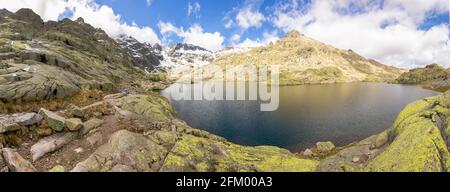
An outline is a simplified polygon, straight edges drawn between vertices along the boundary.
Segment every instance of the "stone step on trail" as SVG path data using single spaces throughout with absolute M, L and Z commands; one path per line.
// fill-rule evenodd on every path
M 8 132 L 16 131 L 20 129 L 21 128 L 19 124 L 18 124 L 12 119 L 8 119 L 6 120 L 0 121 L 0 134 Z
M 45 109 L 40 109 L 39 114 L 42 115 L 47 122 L 48 126 L 54 130 L 58 132 L 59 132 L 63 131 L 66 125 L 65 123 L 66 119 L 62 117 L 55 113 Z
M 49 153 L 53 152 L 57 150 L 74 140 L 78 136 L 78 132 L 69 132 L 67 133 L 59 133 L 42 139 L 32 146 L 30 150 L 33 162 L 37 161 L 38 160 L 46 154 Z
M 38 124 L 43 120 L 43 116 L 39 114 L 35 113 L 26 113 L 22 115 L 15 118 L 15 122 L 22 126 L 29 126 L 33 125 Z
M 3 149 L 2 150 L 2 154 L 5 162 L 11 172 L 35 172 L 37 171 L 35 167 L 28 161 L 25 159 L 18 153 L 13 149 L 9 148 L 5 148 Z
M 16 53 L 12 52 L 7 52 L 9 53 L 0 53 L 0 60 L 7 60 L 12 59 L 16 57 Z

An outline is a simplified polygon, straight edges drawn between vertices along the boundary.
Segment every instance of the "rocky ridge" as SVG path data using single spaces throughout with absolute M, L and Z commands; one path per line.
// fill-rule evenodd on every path
M 5 108 L 8 108 L 8 103 L 26 103 L 66 99 L 81 94 L 83 90 L 100 91 L 105 93 L 119 91 L 125 83 L 140 86 L 142 81 L 153 82 L 160 82 L 165 79 L 156 74 L 145 73 L 141 65 L 130 60 L 130 56 L 112 39 L 102 29 L 97 29 L 87 24 L 80 18 L 74 21 L 67 19 L 57 22 L 53 21 L 43 22 L 41 18 L 30 9 L 21 9 L 14 13 L 1 11 L 9 16 L 0 18 L 0 112 L 5 112 Z
M 164 58 L 161 54 L 161 46 L 157 44 L 153 46 L 149 44 L 145 43 L 141 43 L 132 37 L 123 35 L 115 39 L 118 43 L 122 49 L 126 50 L 126 51 L 132 58 L 133 62 L 139 65 L 139 66 L 147 71 L 152 71 L 158 67 L 160 63 Z
M 161 67 L 167 67 L 172 68 L 186 66 L 198 67 L 204 65 L 209 64 L 214 58 L 214 53 L 211 51 L 201 47 L 189 44 L 178 43 L 164 51 L 164 55 L 165 59 L 162 63 Z
M 371 81 L 382 82 L 393 81 L 404 71 L 397 68 L 384 65 L 373 60 L 364 58 L 351 50 L 344 51 L 322 43 L 307 37 L 296 31 L 287 34 L 284 38 L 273 44 L 266 46 L 254 48 L 249 51 L 235 54 L 226 54 L 215 59 L 212 64 L 218 65 L 224 67 L 228 65 L 254 65 L 259 66 L 278 65 L 280 69 L 280 85 L 293 85 L 306 84 L 352 82 Z
M 405 84 L 419 84 L 426 88 L 439 91 L 444 92 L 450 89 L 450 69 L 446 69 L 437 64 L 432 64 L 423 68 L 419 68 L 413 69 L 408 72 L 401 75 L 397 80 L 398 83 Z

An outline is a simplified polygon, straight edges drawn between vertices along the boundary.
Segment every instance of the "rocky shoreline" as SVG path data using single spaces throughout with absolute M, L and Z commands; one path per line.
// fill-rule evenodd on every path
M 344 147 L 336 147 L 330 142 L 319 142 L 316 147 L 297 154 L 272 146 L 249 147 L 233 144 L 222 138 L 189 126 L 184 122 L 176 118 L 176 112 L 165 98 L 156 94 L 134 95 L 123 93 L 105 96 L 102 101 L 83 107 L 72 106 L 65 110 L 53 112 L 43 109 L 36 113 L 26 113 L 9 115 L 0 117 L 0 140 L 2 144 L 2 157 L 0 164 L 2 171 L 34 172 L 57 171 L 89 172 L 180 171 L 227 171 L 231 172 L 242 171 L 254 171 L 258 172 L 275 171 L 307 172 L 312 171 L 410 171 L 447 171 L 450 166 L 448 147 L 450 131 L 449 121 L 450 92 L 412 103 L 401 112 L 392 127 L 384 132 Z

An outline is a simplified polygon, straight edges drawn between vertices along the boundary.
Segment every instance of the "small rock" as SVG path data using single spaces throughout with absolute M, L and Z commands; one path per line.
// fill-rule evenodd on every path
M 382 147 L 388 142 L 389 138 L 388 134 L 386 133 L 388 132 L 384 132 L 377 136 L 377 137 L 375 141 L 371 146 L 370 148 L 371 150 L 376 149 L 378 149 Z
M 78 153 L 78 154 L 83 152 L 84 151 L 83 148 L 80 147 L 80 148 L 75 149 L 74 152 Z
M 92 119 L 87 121 L 83 124 L 83 128 L 81 129 L 80 130 L 80 134 L 81 136 L 85 135 L 91 131 L 92 130 L 96 128 L 101 126 L 102 125 L 104 121 L 103 120 L 94 118 L 95 119 Z
M 80 130 L 83 126 L 83 124 L 81 120 L 81 119 L 76 118 L 72 118 L 70 119 L 66 119 L 65 122 L 67 128 L 71 131 L 76 131 Z
M 75 105 L 72 104 L 67 107 L 68 116 L 69 115 L 75 117 L 83 118 L 85 114 L 83 110 L 79 107 Z
M 36 168 L 29 162 L 26 160 L 21 156 L 14 150 L 9 148 L 5 148 L 3 149 L 2 150 L 4 159 L 9 169 L 9 171 L 14 172 L 36 172 Z
M 14 131 L 16 131 L 20 129 L 20 125 L 16 123 L 13 119 L 7 119 L 9 120 L 0 121 L 0 134 L 3 133 Z
M 318 151 L 324 153 L 328 153 L 330 152 L 336 148 L 334 144 L 331 142 L 318 142 L 317 144 L 316 142 L 316 147 Z
M 355 163 L 363 163 L 367 161 L 368 159 L 369 161 L 369 156 L 365 154 L 361 154 L 363 155 L 358 155 L 353 157 L 352 162 Z
M 62 117 L 53 112 L 49 111 L 45 109 L 41 109 L 39 112 L 39 114 L 43 116 L 45 119 L 49 127 L 58 132 L 62 132 L 65 127 L 65 118 Z
M 58 165 L 54 167 L 47 172 L 65 172 L 65 168 L 63 166 L 59 165 Z
M 35 129 L 36 134 L 40 137 L 44 137 L 51 136 L 53 133 L 53 129 L 46 127 L 39 127 Z
M 15 117 L 15 122 L 16 122 L 20 125 L 25 126 L 29 126 L 37 124 L 41 122 L 43 118 L 42 115 L 41 115 L 34 113 L 27 113 L 25 114 L 20 116 L 16 118 Z
M 43 156 L 48 153 L 53 152 L 72 141 L 72 140 L 76 138 L 77 134 L 78 133 L 71 132 L 67 133 L 61 133 L 53 135 L 49 137 L 44 138 L 40 140 L 35 144 L 31 147 L 31 151 L 32 159 L 34 162 Z
M 310 149 L 306 149 L 303 153 L 304 156 L 313 156 L 314 154 Z

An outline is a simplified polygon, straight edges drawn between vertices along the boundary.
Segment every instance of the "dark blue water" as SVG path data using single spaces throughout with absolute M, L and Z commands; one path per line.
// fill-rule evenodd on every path
M 266 112 L 260 112 L 260 101 L 176 101 L 171 98 L 171 93 L 176 88 L 170 87 L 162 92 L 171 102 L 179 114 L 180 118 L 184 120 L 191 126 L 205 130 L 223 137 L 234 143 L 253 146 L 264 145 L 280 146 L 296 152 L 312 146 L 319 141 L 331 141 L 340 146 L 349 144 L 385 130 L 391 126 L 398 113 L 408 104 L 416 100 L 439 94 L 435 92 L 423 89 L 417 86 L 384 84 L 385 83 L 350 83 L 348 84 L 313 85 L 280 87 L 280 103 L 278 111 Z M 191 89 L 195 92 L 193 85 L 184 85 Z

